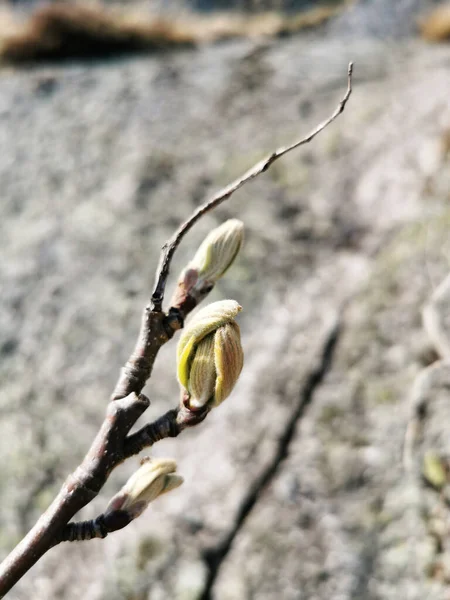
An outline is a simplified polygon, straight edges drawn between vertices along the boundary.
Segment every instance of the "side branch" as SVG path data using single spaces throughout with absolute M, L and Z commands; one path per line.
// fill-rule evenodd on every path
M 346 93 L 331 116 L 324 121 L 305 137 L 301 138 L 290 145 L 279 148 L 255 165 L 242 176 L 218 192 L 210 199 L 199 207 L 186 222 L 182 224 L 172 237 L 163 245 L 156 277 L 154 290 L 151 299 L 151 309 L 157 312 L 162 311 L 162 304 L 164 299 L 165 289 L 173 256 L 184 236 L 202 216 L 225 201 L 235 192 L 247 183 L 269 169 L 274 162 L 291 151 L 310 142 L 336 119 L 344 110 L 352 91 L 353 62 L 348 65 L 348 76 Z
M 81 522 L 69 522 L 58 535 L 54 545 L 67 541 L 71 542 L 76 541 L 87 541 L 93 539 L 104 539 L 108 534 L 126 527 L 132 520 L 129 514 L 125 511 L 118 510 L 108 515 L 102 514 L 95 519 Z
M 177 437 L 184 429 L 195 426 L 203 421 L 210 410 L 206 405 L 202 410 L 194 411 L 190 410 L 181 402 L 177 408 L 169 411 L 155 421 L 146 425 L 133 434 L 127 437 L 124 444 L 123 455 L 125 459 L 140 453 L 143 449 L 151 446 L 162 439 L 169 437 Z

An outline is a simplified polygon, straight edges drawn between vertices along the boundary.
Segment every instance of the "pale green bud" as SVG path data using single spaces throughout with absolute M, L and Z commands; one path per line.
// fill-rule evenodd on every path
M 159 496 L 179 486 L 183 483 L 183 478 L 175 474 L 177 466 L 175 460 L 165 459 L 148 459 L 143 462 L 141 466 L 128 480 L 119 493 L 114 496 L 108 505 L 105 514 L 119 510 L 127 512 L 133 520 L 138 516 L 147 508 L 148 504 L 154 500 Z
M 236 219 L 230 219 L 210 232 L 199 247 L 194 257 L 182 272 L 178 281 L 178 285 L 172 300 L 171 304 L 188 312 L 210 292 L 219 278 L 223 276 L 234 260 L 243 242 L 243 223 Z
M 242 244 L 243 240 L 244 225 L 239 219 L 229 219 L 221 225 L 210 232 L 201 244 L 189 266 L 197 270 L 199 279 L 211 283 L 215 283 L 223 275 L 233 262 Z
M 198 275 L 198 282 L 195 287 L 203 286 L 205 282 L 211 284 L 215 284 L 224 274 L 231 265 L 236 257 L 242 244 L 243 240 L 244 225 L 239 219 L 229 219 L 221 225 L 210 232 L 199 247 L 193 259 L 189 264 L 187 269 L 194 269 Z
M 230 394 L 241 372 L 243 364 L 243 352 L 240 339 L 240 330 L 234 318 L 241 309 L 240 305 L 231 299 L 213 303 L 200 310 L 188 323 L 179 340 L 177 352 L 178 379 L 187 393 L 189 407 L 195 410 L 203 407 L 207 404 L 212 407 L 217 406 Z

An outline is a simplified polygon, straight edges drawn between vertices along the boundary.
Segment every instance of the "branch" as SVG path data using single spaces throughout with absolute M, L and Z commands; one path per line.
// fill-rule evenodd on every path
M 149 400 L 140 393 L 151 374 L 154 362 L 159 350 L 183 325 L 184 317 L 211 291 L 208 287 L 195 297 L 189 294 L 189 280 L 176 292 L 172 301 L 172 306 L 167 313 L 163 312 L 162 305 L 171 262 L 174 254 L 184 236 L 201 217 L 227 199 L 239 188 L 265 171 L 278 159 L 292 150 L 311 141 L 343 112 L 352 90 L 352 62 L 348 70 L 348 87 L 345 95 L 332 115 L 305 137 L 288 146 L 280 148 L 258 163 L 240 178 L 223 189 L 196 210 L 193 214 L 176 232 L 163 247 L 155 279 L 156 283 L 149 305 L 145 307 L 139 336 L 134 350 L 122 371 L 108 407 L 106 417 L 88 453 L 81 464 L 63 485 L 57 497 L 31 530 L 0 566 L 0 599 L 4 596 L 49 549 L 60 542 L 105 537 L 108 533 L 128 525 L 127 516 L 116 513 L 115 517 L 105 514 L 101 515 L 94 520 L 80 523 L 69 522 L 77 512 L 95 498 L 106 482 L 112 470 L 123 461 L 163 438 L 176 436 L 187 427 L 192 427 L 203 421 L 209 412 L 208 408 L 197 411 L 190 410 L 181 399 L 179 406 L 130 436 L 129 431 L 149 406 Z
M 200 410 L 195 411 L 189 410 L 181 401 L 178 407 L 169 411 L 164 415 L 152 423 L 149 423 L 133 434 L 127 437 L 124 444 L 124 459 L 140 453 L 143 449 L 151 446 L 159 440 L 169 437 L 177 437 L 184 429 L 195 426 L 203 421 L 206 417 L 209 411 L 207 406 Z
M 352 91 L 353 62 L 348 65 L 348 80 L 346 93 L 331 116 L 320 124 L 306 136 L 296 141 L 290 145 L 279 148 L 255 165 L 242 176 L 218 192 L 214 196 L 199 207 L 186 222 L 182 224 L 172 237 L 163 246 L 158 267 L 154 290 L 151 299 L 152 310 L 159 312 L 162 308 L 167 281 L 173 256 L 184 236 L 202 216 L 215 208 L 229 198 L 235 192 L 247 183 L 269 169 L 274 162 L 286 154 L 297 148 L 310 142 L 339 116 L 344 110 Z
M 67 541 L 71 542 L 76 541 L 87 541 L 93 539 L 104 539 L 108 534 L 126 527 L 133 519 L 128 512 L 118 510 L 108 515 L 102 514 L 95 519 L 81 522 L 73 522 L 69 523 L 59 532 L 54 545 Z
M 183 430 L 201 423 L 206 417 L 209 411 L 208 407 L 194 412 L 188 409 L 181 401 L 179 407 L 168 412 L 154 422 L 145 426 L 132 435 L 127 436 L 119 452 L 115 452 L 114 466 L 139 453 L 144 449 L 165 438 L 178 436 Z M 131 522 L 132 518 L 127 511 L 115 510 L 106 514 L 102 514 L 94 519 L 80 522 L 71 522 L 66 525 L 57 533 L 53 546 L 65 541 L 85 541 L 98 538 L 105 538 L 108 534 L 123 528 Z
M 61 532 L 71 518 L 82 508 L 92 501 L 100 491 L 114 468 L 124 460 L 123 448 L 126 437 L 131 428 L 149 405 L 149 401 L 145 396 L 132 394 L 126 398 L 109 404 L 104 422 L 83 462 L 63 485 L 57 497 L 31 530 L 0 566 L 0 599 L 4 596 L 23 576 L 58 540 Z

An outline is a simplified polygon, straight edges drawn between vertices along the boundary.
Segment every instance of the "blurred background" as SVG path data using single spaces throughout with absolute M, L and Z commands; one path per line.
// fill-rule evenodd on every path
M 209 600 L 340 600 L 449 599 L 450 561 L 448 490 L 450 420 L 448 388 L 438 382 L 429 400 L 407 471 L 402 462 L 405 433 L 411 417 L 410 387 L 421 370 L 439 357 L 422 328 L 421 307 L 450 269 L 450 4 L 429 0 L 361 0 L 328 2 L 293 0 L 205 0 L 47 4 L 16 0 L 0 5 L 0 557 L 6 556 L 49 504 L 68 473 L 79 464 L 99 426 L 120 369 L 132 350 L 162 244 L 200 202 L 280 145 L 294 141 L 331 114 L 345 91 L 348 61 L 355 62 L 354 91 L 343 115 L 314 141 L 287 156 L 200 222 L 184 240 L 173 266 L 171 283 L 210 228 L 233 216 L 244 220 L 247 240 L 236 263 L 213 292 L 211 299 L 234 298 L 244 307 L 240 319 L 246 363 L 236 390 L 201 426 L 155 445 L 154 456 L 176 458 L 185 484 L 153 504 L 140 519 L 104 540 L 64 545 L 50 551 L 7 597 L 15 600 L 57 600 Z M 160 415 L 178 402 L 174 341 L 163 348 L 146 391 L 152 403 L 143 423 Z M 84 519 L 96 516 L 139 464 L 136 458 L 116 469 L 101 495 L 79 516 Z

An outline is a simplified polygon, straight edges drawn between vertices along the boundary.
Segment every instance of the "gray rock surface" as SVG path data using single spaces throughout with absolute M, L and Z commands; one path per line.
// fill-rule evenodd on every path
M 4 556 L 50 501 L 66 474 L 79 463 L 100 423 L 119 369 L 133 347 L 141 309 L 149 293 L 159 248 L 180 221 L 211 192 L 230 181 L 266 153 L 308 131 L 332 111 L 345 90 L 347 61 L 355 61 L 354 93 L 343 116 L 312 143 L 285 158 L 192 230 L 175 260 L 174 276 L 211 226 L 235 215 L 246 223 L 246 243 L 238 262 L 215 290 L 212 298 L 233 297 L 244 306 L 241 322 L 246 364 L 236 391 L 202 426 L 156 445 L 154 455 L 176 458 L 186 484 L 157 502 L 134 524 L 102 541 L 62 546 L 49 553 L 8 596 L 13 599 L 156 600 L 170 598 L 349 600 L 447 598 L 449 577 L 448 512 L 442 493 L 426 486 L 420 473 L 427 450 L 448 457 L 448 389 L 439 384 L 412 455 L 412 467 L 405 471 L 403 463 L 404 438 L 413 413 L 409 393 L 417 374 L 435 358 L 420 321 L 422 305 L 449 270 L 449 213 L 450 48 L 351 40 L 300 38 L 259 46 L 246 41 L 161 57 L 1 72 L 0 101 L 1 260 L 0 265 L 0 481 L 0 550 Z M 164 347 L 146 391 L 153 403 L 146 418 L 156 417 L 178 401 L 173 342 Z M 131 460 L 113 474 L 104 492 L 80 517 L 94 517 L 138 464 Z

